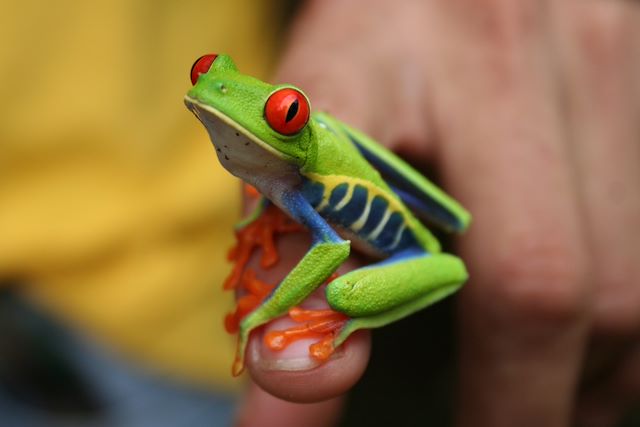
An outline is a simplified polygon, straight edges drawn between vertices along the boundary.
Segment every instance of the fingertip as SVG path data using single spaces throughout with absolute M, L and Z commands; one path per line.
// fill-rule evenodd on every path
M 295 427 L 303 425 L 307 427 L 326 427 L 335 425 L 339 417 L 344 400 L 343 396 L 311 404 L 300 404 L 285 401 L 273 396 L 256 386 L 252 384 L 241 406 L 235 423 L 235 427 L 249 427 L 253 426 L 270 427 Z
M 333 398 L 341 395 L 348 391 L 361 377 L 367 365 L 370 353 L 371 341 L 369 331 L 359 331 L 353 334 L 336 352 L 327 362 L 319 364 L 311 359 L 306 351 L 304 357 L 296 357 L 284 362 L 280 359 L 278 354 L 267 349 L 263 343 L 263 331 L 254 334 L 249 343 L 246 363 L 251 376 L 255 383 L 272 395 L 291 402 L 306 403 L 317 402 Z

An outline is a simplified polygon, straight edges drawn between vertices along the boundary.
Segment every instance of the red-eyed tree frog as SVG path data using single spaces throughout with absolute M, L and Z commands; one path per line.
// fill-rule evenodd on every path
M 325 359 L 356 330 L 383 326 L 409 315 L 455 292 L 467 279 L 466 267 L 459 258 L 442 252 L 439 243 L 424 224 L 430 224 L 451 232 L 463 232 L 470 223 L 470 214 L 458 203 L 400 158 L 361 132 L 324 113 L 311 111 L 309 101 L 301 90 L 290 85 L 272 85 L 240 73 L 229 56 L 209 54 L 197 59 L 191 70 L 192 87 L 185 96 L 185 103 L 206 128 L 221 163 L 229 172 L 255 187 L 263 197 L 257 208 L 239 227 L 247 227 L 258 220 L 269 204 L 274 205 L 311 232 L 312 244 L 298 263 L 239 324 L 238 348 L 233 370 L 236 375 L 242 371 L 247 342 L 252 330 L 289 312 L 325 282 L 347 258 L 352 247 L 376 259 L 373 263 L 333 279 L 325 288 L 326 299 L 332 310 L 319 314 L 330 321 L 323 323 L 326 336 L 311 352 L 319 360 Z

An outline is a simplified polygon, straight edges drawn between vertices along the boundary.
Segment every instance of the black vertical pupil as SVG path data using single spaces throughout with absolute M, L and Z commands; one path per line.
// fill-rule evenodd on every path
M 298 111 L 299 107 L 299 102 L 297 98 L 289 107 L 285 120 L 285 122 L 288 122 L 293 119 L 296 115 Z

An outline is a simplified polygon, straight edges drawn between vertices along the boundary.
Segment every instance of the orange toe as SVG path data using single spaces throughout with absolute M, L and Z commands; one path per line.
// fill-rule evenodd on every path
M 295 307 L 290 310 L 289 314 L 292 320 L 303 323 L 284 330 L 271 331 L 265 335 L 264 340 L 265 345 L 270 349 L 274 351 L 282 350 L 294 342 L 302 339 L 311 338 L 319 338 L 319 341 L 313 344 L 309 348 L 310 356 L 317 360 L 322 362 L 327 360 L 334 351 L 333 340 L 349 318 L 343 314 L 329 309 L 325 310 L 306 310 Z
M 292 220 L 274 205 L 269 205 L 257 219 L 243 228 L 236 231 L 236 245 L 228 252 L 228 260 L 235 262 L 234 268 L 224 283 L 224 289 L 236 289 L 242 276 L 253 253 L 258 249 L 262 249 L 262 254 L 260 262 L 262 268 L 267 269 L 273 267 L 279 259 L 275 243 L 277 235 L 285 233 L 299 232 L 305 230 L 302 226 Z

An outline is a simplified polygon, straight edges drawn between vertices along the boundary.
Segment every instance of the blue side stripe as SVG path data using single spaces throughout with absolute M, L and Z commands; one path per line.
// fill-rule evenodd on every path
M 382 159 L 362 145 L 358 141 L 346 128 L 344 130 L 350 140 L 360 152 L 366 160 L 378 170 L 386 181 L 406 204 L 414 210 L 428 218 L 446 229 L 452 228 L 458 230 L 462 228 L 462 225 L 457 217 L 444 206 L 427 193 L 423 191 Z
M 324 189 L 324 185 L 320 183 L 305 179 L 303 183 L 302 190 L 302 194 L 305 199 L 309 202 L 312 207 L 316 208 L 321 202 L 323 197 Z
M 392 213 L 379 236 L 375 239 L 374 243 L 376 247 L 384 249 L 392 245 L 395 240 L 400 228 L 404 222 L 402 215 L 398 212 Z
M 344 183 L 337 185 L 332 191 L 329 200 L 329 204 L 331 208 L 332 208 L 342 200 L 346 194 L 348 190 L 348 184 Z
M 349 189 L 347 182 L 334 187 L 331 192 L 328 205 L 320 212 L 326 219 L 347 228 L 360 218 L 366 207 L 368 196 L 368 189 L 361 185 L 356 185 L 348 201 L 340 210 L 336 210 L 335 206 L 342 201 Z M 398 240 L 398 233 L 404 222 L 404 218 L 400 212 L 392 212 L 376 239 L 370 242 L 378 249 L 387 253 L 397 253 L 408 249 L 420 247 L 415 237 L 409 228 L 405 228 Z M 389 202 L 383 197 L 377 194 L 371 201 L 368 216 L 363 227 L 356 233 L 365 240 L 380 224 L 389 208 Z M 304 179 L 301 191 L 302 197 L 315 209 L 321 204 L 324 195 L 325 185 L 308 179 Z M 398 243 L 392 247 L 394 242 Z
M 408 228 L 405 228 L 402 233 L 400 240 L 395 248 L 392 249 L 395 251 L 401 251 L 410 248 L 419 247 L 418 243 L 413 234 Z
M 366 188 L 360 185 L 356 185 L 353 191 L 351 199 L 339 212 L 339 220 L 342 225 L 348 227 L 358 219 L 362 214 L 366 206 L 368 192 Z
M 364 225 L 360 231 L 360 234 L 364 236 L 368 235 L 376 228 L 383 217 L 389 205 L 387 201 L 383 197 L 379 196 L 375 196 L 372 201 L 371 204 L 368 217 Z

